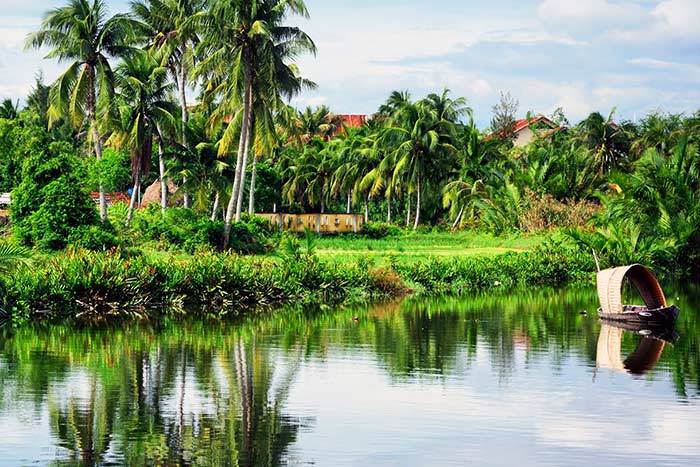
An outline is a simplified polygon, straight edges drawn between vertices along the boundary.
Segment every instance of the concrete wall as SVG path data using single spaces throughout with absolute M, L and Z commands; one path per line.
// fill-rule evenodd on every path
M 307 228 L 319 233 L 336 233 L 359 232 L 364 222 L 364 218 L 362 214 L 321 214 L 317 213 L 303 214 L 267 213 L 260 213 L 255 215 L 264 218 L 280 228 L 294 232 L 303 232 Z

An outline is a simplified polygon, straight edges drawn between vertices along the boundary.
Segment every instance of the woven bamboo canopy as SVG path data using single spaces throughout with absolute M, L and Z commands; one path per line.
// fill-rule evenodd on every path
M 606 313 L 623 313 L 623 307 L 621 294 L 624 280 L 626 278 L 635 286 L 645 303 L 650 310 L 667 307 L 666 299 L 662 289 L 655 275 L 648 269 L 640 264 L 634 264 L 632 265 L 602 270 L 597 275 L 597 288 L 602 311 Z

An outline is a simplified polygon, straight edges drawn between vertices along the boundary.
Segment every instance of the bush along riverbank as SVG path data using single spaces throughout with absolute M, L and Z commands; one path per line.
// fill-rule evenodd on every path
M 511 252 L 489 257 L 478 256 L 450 258 L 433 258 L 413 264 L 397 264 L 392 266 L 403 279 L 413 288 L 421 292 L 431 294 L 461 294 L 469 291 L 493 288 L 511 288 L 516 286 L 539 285 L 558 287 L 577 282 L 593 282 L 595 278 L 595 265 L 591 254 L 587 254 L 575 248 L 564 248 L 557 246 L 546 247 L 542 246 L 532 251 L 524 252 Z
M 181 259 L 170 256 L 129 255 L 117 248 L 103 253 L 72 248 L 29 267 L 21 268 L 5 279 L 3 306 L 17 323 L 37 319 L 82 319 L 89 320 L 155 317 L 164 309 L 171 313 L 186 309 L 199 309 L 206 315 L 240 314 L 256 308 L 269 308 L 291 303 L 320 303 L 335 304 L 395 298 L 411 292 L 434 294 L 457 293 L 494 287 L 506 288 L 521 285 L 542 285 L 559 286 L 593 279 L 593 259 L 574 250 L 549 250 L 540 248 L 530 252 L 505 254 L 493 257 L 466 257 L 451 259 L 430 258 L 410 265 L 397 263 L 385 268 L 376 268 L 367 258 L 341 264 L 320 260 L 312 254 L 298 250 L 280 257 L 254 258 L 222 253 L 203 253 Z
M 136 318 L 156 315 L 159 309 L 181 310 L 188 306 L 206 305 L 206 312 L 222 314 L 260 307 L 269 307 L 296 302 L 302 303 L 321 302 L 335 304 L 350 301 L 382 299 L 399 296 L 408 292 L 401 278 L 393 271 L 381 268 L 373 269 L 360 262 L 341 267 L 317 260 L 310 254 L 276 258 L 253 258 L 224 253 L 202 253 L 184 259 L 154 257 L 143 255 L 129 256 L 117 248 L 106 252 L 95 252 L 84 250 L 69 250 L 32 267 L 19 269 L 5 280 L 5 308 L 16 322 L 42 317 L 63 319 L 67 318 L 96 319 L 113 317 Z

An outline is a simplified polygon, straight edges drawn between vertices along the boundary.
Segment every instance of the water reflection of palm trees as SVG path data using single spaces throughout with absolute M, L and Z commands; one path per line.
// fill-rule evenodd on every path
M 164 338 L 145 345 L 135 335 L 133 344 L 110 350 L 105 361 L 119 363 L 91 366 L 91 352 L 83 353 L 90 336 L 77 349 L 64 349 L 66 358 L 74 364 L 47 384 L 50 431 L 65 455 L 53 462 L 57 465 L 97 465 L 112 463 L 131 465 L 178 464 L 196 464 L 206 460 L 206 464 L 249 466 L 282 464 L 287 448 L 295 441 L 300 427 L 313 421 L 284 415 L 287 396 L 301 360 L 303 346 L 294 346 L 282 355 L 270 346 L 258 345 L 251 334 L 215 335 L 214 341 L 178 338 L 173 343 Z M 31 388 L 16 388 L 22 392 Z M 92 349 L 100 353 L 106 349 Z
M 303 361 L 310 360 L 321 362 L 362 352 L 364 358 L 373 358 L 390 378 L 402 381 L 448 377 L 486 362 L 499 375 L 499 383 L 506 384 L 521 362 L 549 361 L 554 371 L 572 356 L 583 360 L 642 373 L 660 359 L 671 374 L 681 397 L 700 386 L 698 348 L 700 320 L 694 312 L 681 315 L 679 323 L 684 335 L 673 348 L 664 350 L 662 341 L 643 338 L 636 351 L 623 361 L 620 350 L 631 352 L 634 336 L 606 328 L 598 335 L 598 321 L 578 314 L 597 300 L 593 293 L 573 291 L 554 293 L 543 291 L 516 295 L 429 299 L 417 298 L 376 308 L 314 313 L 290 310 L 240 324 L 167 323 L 157 329 L 132 327 L 99 331 L 67 328 L 17 329 L 12 336 L 0 336 L 0 384 L 13 393 L 32 394 L 28 400 L 37 413 L 49 410 L 52 436 L 65 451 L 65 463 L 146 465 L 196 463 L 205 458 L 209 463 L 245 466 L 283 464 L 302 427 L 313 421 L 287 415 L 287 396 Z M 0 414 L 12 411 L 13 399 L 0 395 Z

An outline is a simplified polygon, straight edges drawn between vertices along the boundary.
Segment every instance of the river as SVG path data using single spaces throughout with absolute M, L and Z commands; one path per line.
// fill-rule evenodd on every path
M 94 327 L 32 325 L 13 330 L 6 325 L 0 331 L 0 465 L 242 465 L 393 466 L 506 465 L 700 465 L 700 289 L 678 287 L 666 293 L 682 310 L 675 330 L 649 336 L 600 324 L 594 313 L 598 302 L 591 288 L 502 291 L 469 297 L 409 298 L 401 302 L 346 309 L 286 310 L 237 322 L 201 321 L 178 317 L 157 322 Z

